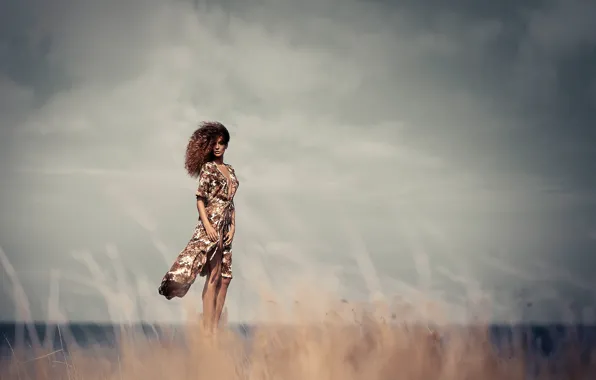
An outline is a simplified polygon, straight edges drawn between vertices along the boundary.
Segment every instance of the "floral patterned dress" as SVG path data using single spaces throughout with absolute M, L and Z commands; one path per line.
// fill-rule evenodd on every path
M 232 243 L 224 244 L 225 236 L 232 223 L 234 204 L 233 200 L 239 185 L 234 169 L 231 165 L 226 164 L 230 177 L 230 182 L 214 162 L 208 162 L 203 165 L 199 177 L 199 182 L 196 197 L 204 200 L 208 219 L 218 234 L 218 241 L 212 241 L 207 235 L 200 217 L 191 238 L 186 247 L 182 250 L 169 270 L 164 276 L 159 289 L 159 293 L 169 299 L 176 297 L 183 297 L 187 292 L 198 276 L 206 276 L 207 260 L 216 265 L 221 264 L 221 277 L 232 278 Z

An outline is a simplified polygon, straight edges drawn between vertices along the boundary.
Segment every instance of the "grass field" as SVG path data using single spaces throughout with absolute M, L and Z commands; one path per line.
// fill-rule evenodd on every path
M 217 337 L 206 336 L 196 324 L 178 327 L 119 326 L 109 338 L 99 336 L 110 326 L 89 326 L 90 334 L 82 339 L 83 329 L 73 335 L 73 328 L 55 326 L 51 332 L 38 326 L 34 334 L 47 336 L 34 348 L 28 338 L 19 348 L 5 335 L 5 351 L 0 370 L 0 379 L 26 380 L 31 379 L 57 380 L 100 379 L 126 380 L 131 379 L 220 379 L 311 379 L 315 380 L 386 379 L 525 379 L 528 374 L 541 379 L 594 379 L 596 367 L 589 359 L 590 351 L 580 347 L 577 340 L 558 344 L 556 356 L 530 355 L 531 348 L 539 344 L 536 337 L 510 330 L 496 339 L 495 328 L 488 325 L 462 326 L 445 325 L 432 329 L 426 325 L 400 323 L 398 314 L 386 310 L 352 311 L 352 316 L 330 309 L 322 321 L 280 325 L 245 326 L 233 325 L 222 327 Z M 295 311 L 298 316 L 308 314 L 308 307 Z M 4 325 L 4 331 L 14 325 Z M 343 304 L 343 311 L 351 306 Z

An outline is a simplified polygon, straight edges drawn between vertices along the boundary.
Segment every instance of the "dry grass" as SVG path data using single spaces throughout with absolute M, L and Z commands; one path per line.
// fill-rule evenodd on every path
M 22 352 L 15 349 L 11 358 L 3 362 L 0 371 L 0 379 L 28 380 L 33 379 L 55 380 L 104 379 L 124 380 L 205 379 L 211 378 L 221 380 L 244 379 L 248 380 L 275 379 L 295 380 L 312 379 L 338 380 L 441 379 L 504 379 L 513 380 L 526 378 L 527 366 L 521 344 L 514 346 L 507 355 L 497 355 L 490 341 L 487 327 L 479 326 L 466 330 L 465 334 L 457 327 L 442 327 L 434 331 L 423 325 L 408 325 L 396 323 L 395 314 L 387 320 L 387 313 L 361 312 L 352 314 L 351 318 L 341 317 L 342 312 L 328 312 L 322 322 L 291 325 L 268 325 L 256 328 L 249 340 L 224 327 L 216 338 L 208 337 L 196 326 L 188 325 L 183 333 L 185 344 L 175 343 L 169 339 L 152 340 L 123 331 L 118 349 L 74 349 L 68 357 L 62 350 L 48 352 L 38 348 L 34 359 L 24 362 Z M 596 368 L 581 364 L 576 360 L 579 356 L 571 350 L 563 372 L 556 376 L 543 374 L 540 378 L 593 379 Z M 448 336 L 449 343 L 441 343 L 438 335 Z M 303 307 L 295 313 L 302 316 L 308 308 Z M 542 369 L 550 369 L 545 361 Z
M 511 346 L 505 354 L 498 355 L 491 342 L 488 324 L 477 323 L 474 328 L 449 327 L 438 303 L 426 302 L 414 307 L 410 303 L 393 300 L 391 304 L 379 302 L 366 309 L 321 293 L 321 288 L 302 292 L 293 299 L 304 302 L 277 302 L 272 292 L 264 291 L 261 320 L 289 321 L 286 325 L 265 324 L 256 328 L 248 339 L 224 327 L 216 338 L 205 336 L 197 324 L 189 324 L 183 331 L 183 343 L 167 337 L 157 340 L 123 327 L 117 348 L 76 348 L 76 344 L 68 345 L 69 355 L 62 346 L 57 349 L 46 342 L 39 343 L 34 338 L 33 347 L 11 347 L 12 355 L 0 361 L 0 380 L 133 380 L 205 379 L 230 380 L 387 380 L 391 379 L 410 380 L 451 379 L 466 380 L 524 380 L 532 365 L 541 368 L 540 379 L 592 380 L 596 378 L 596 365 L 580 363 L 577 347 L 570 343 L 562 360 L 539 363 L 528 363 L 522 341 Z M 111 311 L 126 310 L 133 301 L 117 291 L 126 287 L 125 279 L 119 279 L 115 285 L 103 277 L 100 268 L 88 254 L 87 260 L 94 283 L 103 293 Z M 11 281 L 24 320 L 31 320 L 27 300 L 13 268 L 0 247 L 0 263 Z M 58 298 L 49 301 L 58 312 Z M 559 375 L 553 375 L 551 369 L 556 363 Z M 63 331 L 60 339 L 68 340 L 70 335 Z M 441 326 L 431 330 L 424 323 Z M 199 319 L 196 315 L 188 319 L 195 322 Z M 489 314 L 484 304 L 480 309 Z M 405 321 L 419 321 L 415 325 Z

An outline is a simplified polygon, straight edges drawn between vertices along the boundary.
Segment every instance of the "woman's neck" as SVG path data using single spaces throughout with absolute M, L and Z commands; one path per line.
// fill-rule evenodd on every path
M 223 164 L 224 161 L 223 156 L 222 157 L 218 157 L 214 158 L 213 162 L 214 162 L 219 165 Z

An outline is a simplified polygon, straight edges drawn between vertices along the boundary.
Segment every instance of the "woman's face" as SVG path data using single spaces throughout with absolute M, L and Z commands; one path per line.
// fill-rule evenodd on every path
M 214 146 L 213 151 L 214 156 L 218 158 L 223 156 L 227 148 L 227 145 L 222 141 L 224 141 L 223 137 L 219 136 Z

